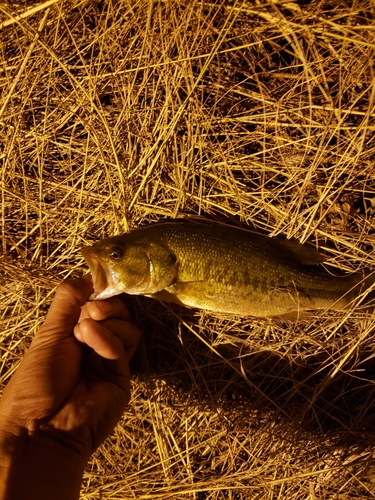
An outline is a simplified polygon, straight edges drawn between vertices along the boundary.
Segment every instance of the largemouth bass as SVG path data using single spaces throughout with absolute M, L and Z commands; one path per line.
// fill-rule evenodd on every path
M 121 293 L 143 295 L 161 300 L 212 311 L 261 317 L 297 315 L 302 311 L 324 309 L 342 310 L 348 307 L 354 299 L 374 282 L 358 273 L 339 277 L 319 269 L 316 265 L 326 259 L 307 245 L 265 236 L 220 224 L 178 221 L 146 226 L 121 235 L 103 239 L 91 247 L 82 248 L 82 253 L 88 264 L 92 274 L 94 289 L 91 299 L 103 299 Z

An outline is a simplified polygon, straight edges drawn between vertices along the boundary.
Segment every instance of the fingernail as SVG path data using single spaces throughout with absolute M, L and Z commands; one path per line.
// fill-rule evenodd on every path
M 103 314 L 108 314 L 112 310 L 112 306 L 110 302 L 103 300 L 99 300 L 95 302 Z

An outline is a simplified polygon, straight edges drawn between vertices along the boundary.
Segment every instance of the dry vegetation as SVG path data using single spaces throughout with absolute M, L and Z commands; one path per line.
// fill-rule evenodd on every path
M 253 1 L 211 2 L 199 1 L 87 0 L 11 1 L 0 4 L 1 244 L 1 384 L 6 385 L 42 319 L 59 281 L 87 270 L 78 248 L 107 236 L 144 224 L 190 214 L 312 243 L 325 251 L 332 265 L 347 271 L 374 271 L 375 157 L 374 4 L 371 0 Z M 222 317 L 161 304 L 149 299 L 129 298 L 128 302 L 145 335 L 134 364 L 133 399 L 117 429 L 92 458 L 85 475 L 81 499 L 258 499 L 319 500 L 375 497 L 375 397 L 374 320 L 358 312 L 316 314 L 308 321 L 291 324 L 268 320 Z

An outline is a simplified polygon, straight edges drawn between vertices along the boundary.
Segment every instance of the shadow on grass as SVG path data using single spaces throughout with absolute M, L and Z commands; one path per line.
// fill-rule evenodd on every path
M 336 436 L 341 445 L 371 446 L 375 444 L 375 359 L 367 350 L 357 351 L 334 377 L 329 376 L 332 370 L 330 354 L 322 349 L 314 356 L 309 356 L 306 362 L 295 363 L 290 357 L 281 355 L 271 349 L 254 352 L 250 341 L 240 344 L 221 343 L 217 333 L 201 324 L 199 317 L 193 311 L 176 307 L 166 308 L 152 299 L 136 298 L 130 305 L 133 315 L 143 332 L 143 342 L 132 362 L 132 368 L 135 375 L 152 385 L 157 380 L 163 379 L 168 387 L 185 395 L 185 400 L 198 404 L 233 408 L 233 414 L 240 412 L 248 414 L 252 411 L 272 411 L 277 419 L 290 420 L 296 430 L 314 430 Z M 186 324 L 199 331 L 200 339 L 190 331 Z

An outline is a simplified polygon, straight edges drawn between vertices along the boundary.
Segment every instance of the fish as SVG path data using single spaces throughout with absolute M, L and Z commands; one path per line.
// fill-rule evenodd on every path
M 162 301 L 219 313 L 258 317 L 296 317 L 304 311 L 321 310 L 347 310 L 362 293 L 373 284 L 375 280 L 360 273 L 354 273 L 341 276 L 334 275 L 318 266 L 327 258 L 309 245 L 269 236 L 219 223 L 178 220 L 151 224 L 135 229 L 127 233 L 103 239 L 92 246 L 83 248 L 81 252 L 91 271 L 94 290 L 90 300 L 100 300 L 122 293 L 151 297 Z

